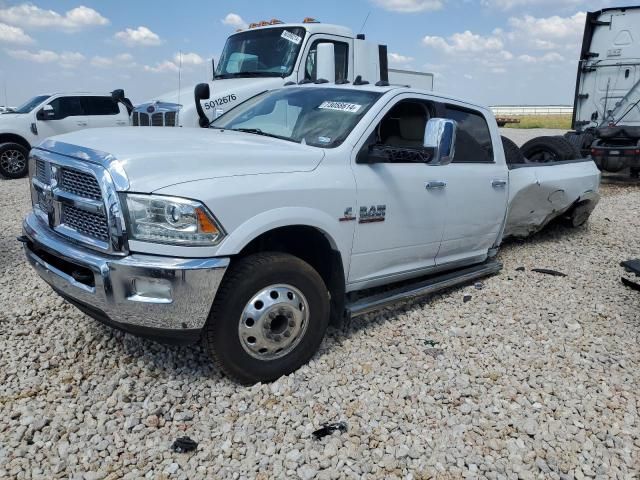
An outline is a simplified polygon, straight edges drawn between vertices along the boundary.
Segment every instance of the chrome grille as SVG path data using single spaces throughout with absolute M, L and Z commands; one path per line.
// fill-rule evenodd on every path
M 132 126 L 174 127 L 178 127 L 178 112 L 183 105 L 165 102 L 153 102 L 140 105 L 133 110 L 132 117 Z
M 174 127 L 176 126 L 176 120 L 177 116 L 176 112 L 167 112 L 164 114 L 164 118 L 165 126 L 169 126 Z
M 45 162 L 37 158 L 36 163 L 36 178 L 42 183 L 46 184 L 50 183 L 50 170 L 46 166 Z
M 109 234 L 107 218 L 103 215 L 89 212 L 79 209 L 65 203 L 62 207 L 62 223 L 75 230 L 79 233 L 106 242 L 109 240 Z
M 91 174 L 86 173 L 71 169 L 63 168 L 61 173 L 60 186 L 63 190 L 74 194 L 78 196 L 95 200 L 102 200 L 102 193 L 97 181 Z

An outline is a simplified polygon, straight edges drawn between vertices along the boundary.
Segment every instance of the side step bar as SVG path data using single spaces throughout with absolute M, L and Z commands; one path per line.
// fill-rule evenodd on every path
M 399 302 L 413 299 L 435 293 L 448 288 L 465 284 L 482 277 L 488 276 L 499 272 L 504 266 L 500 263 L 492 260 L 478 265 L 450 272 L 421 281 L 367 297 L 361 298 L 346 306 L 347 315 L 352 318 L 364 315 Z

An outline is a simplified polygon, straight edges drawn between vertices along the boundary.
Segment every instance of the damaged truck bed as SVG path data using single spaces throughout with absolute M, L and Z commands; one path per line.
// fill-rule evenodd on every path
M 599 200 L 598 188 L 600 181 L 600 173 L 594 162 L 587 158 L 583 159 L 542 164 L 534 163 L 513 164 L 509 166 L 509 205 L 505 227 L 504 237 L 525 237 L 539 231 L 556 218 L 566 216 L 573 226 L 579 226 L 586 221 Z

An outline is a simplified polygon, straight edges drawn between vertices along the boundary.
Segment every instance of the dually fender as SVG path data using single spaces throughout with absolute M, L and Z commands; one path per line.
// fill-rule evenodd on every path
M 217 252 L 217 256 L 229 256 L 238 254 L 254 239 L 265 233 L 278 228 L 294 226 L 305 226 L 315 228 L 325 235 L 330 244 L 331 248 L 341 253 L 345 275 L 349 270 L 349 261 L 352 247 L 353 231 L 322 210 L 305 207 L 283 207 L 262 212 L 248 219 L 233 230 L 220 246 Z

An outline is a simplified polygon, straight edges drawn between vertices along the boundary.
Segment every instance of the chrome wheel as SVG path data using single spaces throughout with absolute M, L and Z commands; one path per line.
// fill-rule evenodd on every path
M 242 313 L 238 329 L 240 341 L 245 351 L 254 358 L 261 360 L 272 360 L 280 358 L 288 354 L 299 344 L 307 329 L 309 316 L 309 307 L 306 298 L 297 288 L 284 284 L 279 284 L 267 287 L 256 294 L 245 306 Z
M 26 166 L 26 159 L 25 155 L 21 152 L 17 150 L 5 150 L 0 156 L 0 166 L 5 173 L 12 174 L 16 174 L 24 170 Z

